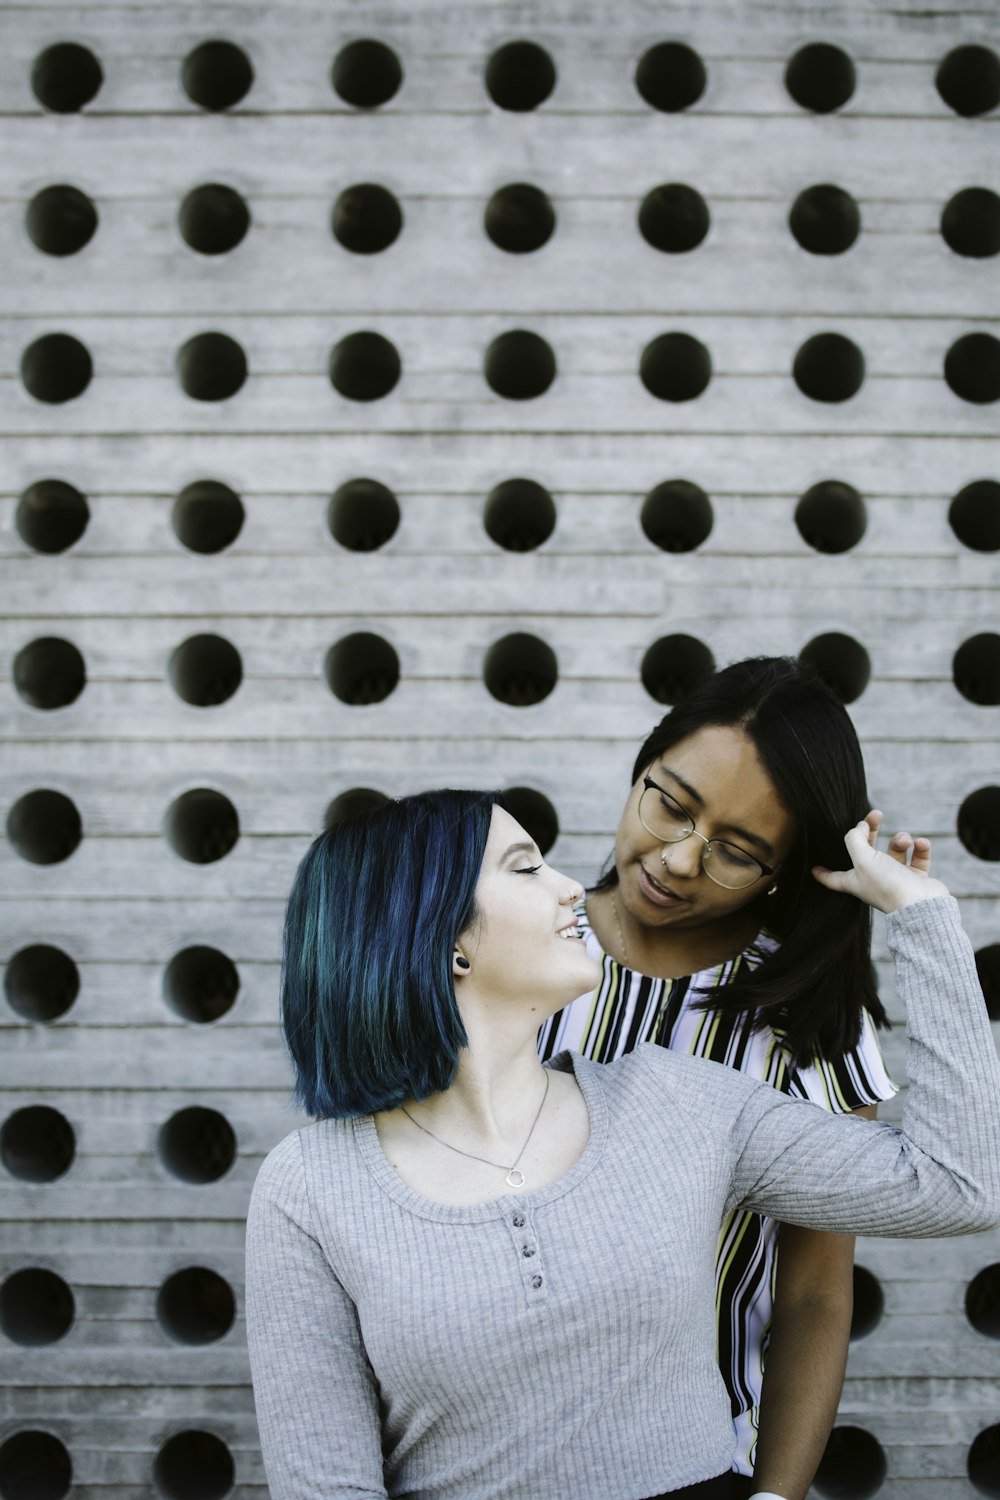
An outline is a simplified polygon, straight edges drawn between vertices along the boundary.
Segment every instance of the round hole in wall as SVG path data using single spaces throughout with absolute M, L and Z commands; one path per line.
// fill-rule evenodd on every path
M 509 400 L 529 400 L 540 396 L 548 390 L 554 381 L 557 370 L 555 355 L 550 345 L 539 334 L 526 330 L 518 329 L 506 332 L 493 340 L 486 353 L 484 364 L 485 377 L 491 389 L 500 396 Z
M 682 479 L 673 479 L 659 484 L 646 496 L 640 515 L 641 526 L 647 538 L 655 545 L 665 551 L 676 553 L 692 551 L 702 544 L 711 533 L 714 520 L 711 502 L 703 489 L 693 482 Z
M 331 225 L 333 234 L 340 244 L 353 253 L 367 255 L 378 253 L 392 245 L 402 231 L 403 217 L 399 202 L 389 190 L 379 184 L 359 183 L 344 190 L 337 198 L 333 208 Z
M 557 517 L 555 502 L 547 489 L 530 479 L 514 478 L 497 485 L 491 492 L 484 508 L 484 527 L 491 540 L 508 551 L 528 552 L 542 545 L 553 534 Z
M 70 798 L 53 789 L 36 789 L 24 795 L 13 804 L 7 818 L 7 836 L 19 856 L 32 864 L 49 865 L 61 862 L 70 857 L 82 840 L 82 823 L 79 812 Z
M 827 332 L 812 336 L 799 349 L 793 362 L 793 377 L 798 388 L 810 399 L 826 403 L 838 403 L 848 400 L 858 392 L 865 377 L 865 361 L 861 350 L 852 340 L 838 333 Z
M 20 498 L 15 517 L 15 525 L 20 538 L 33 550 L 47 554 L 61 553 L 75 544 L 84 533 L 90 518 L 89 508 L 83 495 L 72 485 L 57 479 L 40 480 L 27 488 Z
M 836 1426 L 831 1433 L 813 1483 L 819 1494 L 831 1500 L 868 1500 L 877 1493 L 885 1479 L 887 1471 L 885 1454 L 877 1439 L 864 1429 L 852 1426 Z
M 214 402 L 229 399 L 238 392 L 246 381 L 248 370 L 247 358 L 240 344 L 228 335 L 217 332 L 207 332 L 193 337 L 182 346 L 177 355 L 176 364 L 179 381 L 184 392 L 193 399 L 204 402 Z
M 795 523 L 803 540 L 817 551 L 829 554 L 838 554 L 848 551 L 862 541 L 867 525 L 867 513 L 863 498 L 853 486 L 842 481 L 826 480 L 814 485 L 802 495 L 796 507 Z
M 5 1500 L 65 1500 L 72 1482 L 72 1464 L 68 1451 L 60 1440 L 50 1433 L 37 1429 L 26 1429 L 15 1433 L 0 1445 L 0 1496 Z
M 54 1108 L 41 1105 L 32 1105 L 17 1110 L 7 1117 L 0 1129 L 0 1158 L 10 1174 L 23 1181 L 37 1183 L 53 1182 L 65 1174 L 74 1160 L 76 1148 L 74 1131 L 68 1120 Z
M 52 1344 L 64 1337 L 72 1325 L 75 1313 L 74 1295 L 65 1281 L 55 1273 L 39 1267 L 29 1267 L 13 1273 L 0 1285 L 0 1329 L 13 1341 L 25 1347 L 37 1347 Z
M 683 332 L 672 332 L 659 336 L 648 344 L 642 354 L 639 371 L 642 382 L 648 391 L 658 399 L 678 403 L 698 398 L 708 386 L 712 373 L 711 357 L 707 348 L 696 338 Z
M 235 43 L 219 39 L 205 41 L 194 49 L 186 58 L 182 66 L 181 77 L 182 87 L 193 103 L 208 111 L 215 112 L 225 111 L 239 103 L 249 91 L 254 81 L 253 67 L 247 54 Z
M 975 955 L 978 974 L 989 1016 L 992 1021 L 1000 1021 L 1000 944 L 992 944 L 978 950 Z
M 360 39 L 348 44 L 338 52 L 332 67 L 331 78 L 333 89 L 346 103 L 356 108 L 373 109 L 387 103 L 398 91 L 403 81 L 403 70 L 399 57 L 387 44 L 374 39 Z
M 228 1172 L 236 1156 L 236 1137 L 231 1125 L 221 1113 L 207 1107 L 191 1106 L 176 1112 L 159 1130 L 157 1145 L 160 1160 L 169 1173 L 182 1181 L 194 1184 L 204 1184 L 217 1181 Z
M 972 703 L 987 706 L 1000 705 L 1000 634 L 985 632 L 969 638 L 959 647 L 954 656 L 952 666 L 953 680 L 958 691 Z
M 542 46 L 528 40 L 518 40 L 503 45 L 492 54 L 485 69 L 485 85 L 490 98 L 502 109 L 513 112 L 529 112 L 539 107 L 553 92 L 557 77 L 555 65 L 551 56 Z
M 638 63 L 635 75 L 635 86 L 645 102 L 658 111 L 670 113 L 682 112 L 695 104 L 703 95 L 707 82 L 707 74 L 704 62 L 695 50 L 682 42 L 661 42 L 648 49 Z
M 47 404 L 62 404 L 79 397 L 90 383 L 93 373 L 92 357 L 84 344 L 70 334 L 52 333 L 38 338 L 25 349 L 20 362 L 21 379 L 25 388 L 34 399 Z
M 235 1319 L 235 1298 L 231 1286 L 220 1274 L 206 1267 L 194 1266 L 173 1273 L 159 1288 L 156 1306 L 157 1320 L 166 1333 L 177 1342 L 188 1345 L 202 1345 L 217 1341 L 228 1333 Z
M 34 708 L 52 710 L 70 705 L 78 698 L 86 683 L 86 670 L 83 657 L 75 645 L 59 637 L 42 637 L 31 642 L 18 652 L 13 662 L 13 679 L 16 690 L 23 700 Z
M 545 641 L 529 633 L 519 632 L 504 636 L 488 648 L 484 658 L 483 679 L 488 690 L 498 701 L 516 707 L 526 707 L 540 703 L 551 694 L 558 680 L 558 665 L 555 653 Z
M 201 1430 L 187 1430 L 176 1434 L 163 1444 L 154 1460 L 153 1475 L 156 1490 L 163 1500 L 223 1500 L 234 1484 L 235 1466 L 231 1452 L 225 1443 L 212 1433 Z
M 832 256 L 846 252 L 857 240 L 861 227 L 860 211 L 854 198 L 842 188 L 828 184 L 818 184 L 803 191 L 796 198 L 789 213 L 789 226 L 796 241 L 807 251 L 815 255 Z
M 186 486 L 178 496 L 173 507 L 171 521 L 175 533 L 183 545 L 193 551 L 203 554 L 212 554 L 224 550 L 239 536 L 245 517 L 244 507 L 238 495 L 228 485 L 212 480 L 201 480 Z
M 187 244 L 197 252 L 209 256 L 225 254 L 233 249 L 243 240 L 250 226 L 250 212 L 244 199 L 236 190 L 219 183 L 206 183 L 192 190 L 183 198 L 178 217 L 180 233 Z
M 387 338 L 373 331 L 360 331 L 344 337 L 331 351 L 329 371 L 331 382 L 338 393 L 349 399 L 361 402 L 370 402 L 385 397 L 394 389 L 401 375 L 401 361 L 397 349 Z
M 174 690 L 183 701 L 199 707 L 216 706 L 228 700 L 237 691 L 243 676 L 242 661 L 236 648 L 225 638 L 212 634 L 203 634 L 188 638 L 173 651 L 168 666 L 168 678 Z
M 400 507 L 392 491 L 378 481 L 368 478 L 357 478 L 341 485 L 331 499 L 328 511 L 328 526 L 335 540 L 350 551 L 373 552 L 387 543 L 395 533 L 400 521 Z
M 500 804 L 521 826 L 536 843 L 544 858 L 555 844 L 559 831 L 558 816 L 550 800 L 534 788 L 519 786 L 506 789 L 501 795 Z
M 956 340 L 947 353 L 944 364 L 945 380 L 951 390 L 963 400 L 976 404 L 988 404 L 1000 399 L 1000 340 L 991 334 L 978 332 L 968 334 Z
M 970 794 L 963 802 L 958 813 L 957 826 L 958 835 L 964 847 L 975 857 L 985 861 L 1000 861 L 1000 786 L 985 786 Z
M 511 254 L 523 254 L 533 252 L 546 244 L 555 230 L 556 218 L 551 200 L 541 189 L 528 183 L 518 182 L 501 187 L 491 197 L 484 212 L 484 226 L 487 236 L 499 248 Z
M 856 74 L 853 62 L 847 53 L 833 44 L 818 42 L 804 46 L 793 55 L 786 68 L 785 83 L 789 95 L 801 108 L 820 114 L 831 113 L 842 107 L 853 95 L 856 85 Z
M 1000 1339 L 1000 1264 L 994 1263 L 980 1270 L 968 1284 L 965 1300 L 965 1311 L 971 1325 L 980 1333 L 992 1338 Z
M 329 804 L 325 812 L 323 825 L 325 830 L 337 827 L 357 816 L 383 806 L 390 800 L 387 795 L 375 789 L 364 787 L 354 787 L 346 790 L 334 798 Z
M 681 183 L 669 183 L 656 186 L 645 196 L 639 210 L 638 225 L 643 238 L 654 248 L 662 252 L 676 254 L 689 252 L 702 243 L 710 228 L 710 216 L 706 201 L 696 189 Z
M 967 1463 L 969 1480 L 977 1492 L 996 1500 L 1000 1495 L 1000 1423 L 979 1432 L 970 1447 Z
M 715 660 L 709 647 L 699 640 L 687 634 L 679 633 L 660 638 L 649 647 L 642 660 L 640 672 L 642 683 L 647 692 L 658 703 L 673 706 L 681 702 L 716 670 Z
M 884 1294 L 880 1283 L 876 1276 L 866 1269 L 856 1264 L 853 1269 L 853 1309 L 850 1336 L 852 1340 L 860 1339 L 873 1331 L 880 1321 L 884 1310 Z
M 343 638 L 334 644 L 327 653 L 324 670 L 329 688 L 340 701 L 352 706 L 372 705 L 383 701 L 397 688 L 400 675 L 398 654 L 388 641 L 374 633 L 356 632 Z
M 32 198 L 26 211 L 25 222 L 28 235 L 34 245 L 42 252 L 55 257 L 66 257 L 75 254 L 88 244 L 97 229 L 98 215 L 92 200 L 80 190 L 67 184 L 56 184 L 43 189 Z
M 218 861 L 230 852 L 238 840 L 240 831 L 237 810 L 227 796 L 210 788 L 194 788 L 180 795 L 169 807 L 164 824 L 165 836 L 172 849 L 182 858 L 191 863 L 206 864 Z
M 1000 550 L 1000 483 L 990 480 L 980 480 L 969 484 L 955 495 L 949 509 L 949 522 L 955 534 L 963 544 L 973 550 L 987 552 Z
M 867 688 L 871 675 L 871 664 L 869 654 L 863 645 L 851 636 L 838 632 L 829 632 L 815 637 L 799 652 L 799 660 L 811 667 L 843 704 L 854 703 Z
M 71 42 L 63 42 L 50 45 L 37 56 L 32 68 L 31 83 L 34 94 L 44 108 L 54 113 L 67 114 L 81 111 L 99 92 L 104 78 L 102 66 L 95 54 L 83 45 Z
M 949 248 L 957 254 L 970 258 L 988 258 L 1000 253 L 1000 196 L 986 188 L 970 187 L 955 194 L 944 207 L 941 218 L 941 233 Z
M 33 944 L 21 949 L 12 956 L 7 965 L 4 980 L 5 994 L 10 1007 L 25 1020 L 46 1024 L 58 1019 L 72 1007 L 80 990 L 79 970 L 73 960 L 59 948 L 44 944 Z
M 1000 103 L 1000 59 L 995 52 L 984 46 L 972 44 L 957 47 L 949 52 L 938 67 L 935 80 L 938 92 L 944 102 L 960 116 L 971 117 L 987 113 Z
M 240 986 L 239 974 L 233 961 L 218 949 L 205 945 L 195 945 L 179 951 L 170 961 L 164 973 L 163 988 L 164 999 L 170 1009 L 187 1021 L 197 1024 L 208 1024 L 217 1020 L 232 1008 L 237 998 Z

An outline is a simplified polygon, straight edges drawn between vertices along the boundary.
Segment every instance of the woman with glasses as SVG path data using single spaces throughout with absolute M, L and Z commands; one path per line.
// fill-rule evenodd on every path
M 609 1062 L 644 1042 L 711 1059 L 833 1112 L 874 1116 L 877 1103 L 896 1093 L 882 1061 L 874 1028 L 887 1022 L 873 983 L 868 909 L 811 878 L 811 865 L 836 863 L 843 828 L 856 823 L 870 806 L 859 742 L 845 709 L 811 672 L 787 658 L 757 658 L 736 663 L 707 680 L 659 723 L 639 750 L 610 869 L 588 894 L 580 916 L 590 953 L 601 965 L 601 982 L 544 1027 L 539 1042 L 543 1059 L 568 1047 L 595 1061 Z M 718 1360 L 730 1394 L 736 1437 L 737 1496 L 753 1494 L 753 1484 L 804 1500 L 835 1418 L 844 1373 L 853 1306 L 853 1239 L 789 1225 L 780 1230 L 774 1219 L 740 1211 L 724 1224 L 717 1253 Z

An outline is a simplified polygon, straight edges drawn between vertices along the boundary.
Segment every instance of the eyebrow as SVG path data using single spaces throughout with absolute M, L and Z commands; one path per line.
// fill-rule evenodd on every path
M 755 846 L 768 856 L 773 857 L 774 850 L 770 842 L 739 825 L 727 823 L 721 826 L 742 840 Z M 704 807 L 705 803 L 700 793 L 680 776 L 661 762 L 660 769 L 663 775 L 675 782 L 698 807 Z
M 513 844 L 506 849 L 501 857 L 499 862 L 501 865 L 514 855 L 520 853 L 525 853 L 534 854 L 536 845 L 531 841 L 520 841 Z

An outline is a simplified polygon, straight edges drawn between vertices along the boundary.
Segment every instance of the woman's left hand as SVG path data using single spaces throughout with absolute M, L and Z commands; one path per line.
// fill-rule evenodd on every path
M 874 809 L 845 835 L 845 844 L 853 866 L 847 870 L 832 871 L 820 866 L 812 867 L 815 878 L 828 889 L 849 894 L 887 914 L 914 903 L 948 894 L 947 887 L 939 880 L 930 876 L 931 844 L 927 838 L 913 838 L 908 832 L 899 832 L 893 836 L 885 853 L 877 849 L 877 838 L 883 815 Z

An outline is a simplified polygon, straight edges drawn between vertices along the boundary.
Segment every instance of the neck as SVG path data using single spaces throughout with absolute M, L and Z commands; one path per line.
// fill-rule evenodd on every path
M 653 976 L 673 978 L 688 974 L 735 957 L 756 937 L 760 925 L 755 911 L 750 908 L 740 908 L 724 917 L 692 926 L 676 927 L 647 925 L 636 920 L 624 905 L 616 885 L 590 895 L 587 901 L 587 915 L 603 948 L 633 971 Z

